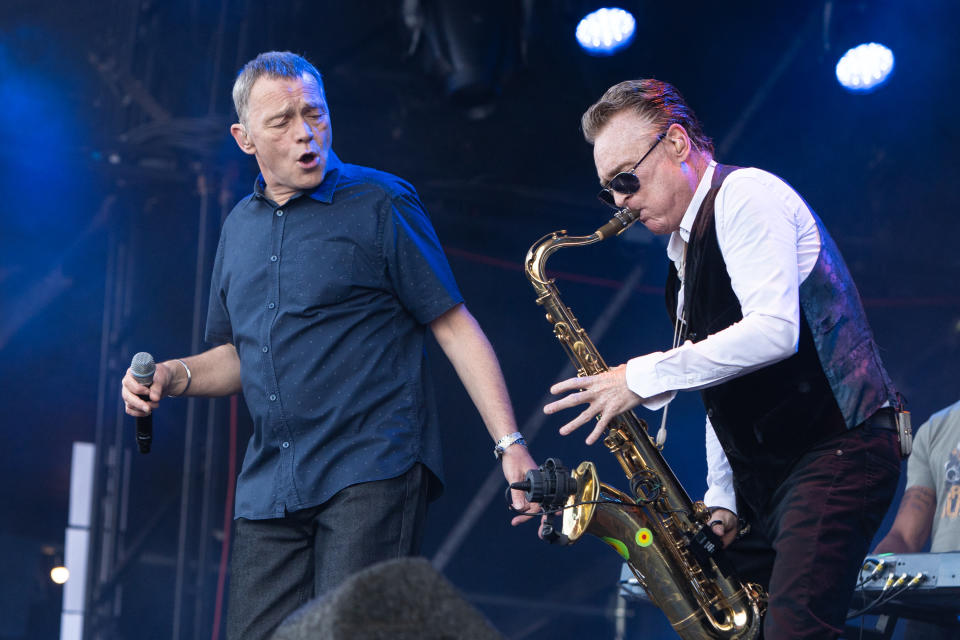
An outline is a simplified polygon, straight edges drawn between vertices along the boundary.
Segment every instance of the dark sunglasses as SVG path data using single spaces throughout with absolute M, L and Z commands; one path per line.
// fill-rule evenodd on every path
M 614 192 L 629 195 L 637 192 L 640 188 L 640 182 L 634 173 L 640 165 L 652 152 L 665 136 L 665 132 L 658 135 L 654 143 L 629 171 L 621 172 L 612 178 L 602 189 L 598 194 L 598 198 L 607 205 L 615 209 L 619 209 L 615 201 Z

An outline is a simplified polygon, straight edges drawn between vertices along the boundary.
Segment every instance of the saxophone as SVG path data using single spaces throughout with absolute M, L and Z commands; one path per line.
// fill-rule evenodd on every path
M 573 482 L 563 512 L 561 542 L 571 544 L 587 532 L 612 546 L 624 559 L 654 604 L 664 612 L 681 639 L 752 639 L 758 635 L 767 597 L 760 585 L 741 583 L 723 560 L 718 541 L 707 524 L 710 513 L 702 501 L 692 502 L 647 431 L 647 424 L 630 410 L 611 419 L 603 443 L 618 461 L 629 480 L 632 496 L 599 481 L 594 463 L 585 461 L 572 472 Z M 620 210 L 610 221 L 589 236 L 568 236 L 565 231 L 556 231 L 541 238 L 529 249 L 525 261 L 526 274 L 537 293 L 537 303 L 546 309 L 546 318 L 582 377 L 608 371 L 608 366 L 569 308 L 562 301 L 554 281 L 545 277 L 545 263 L 551 254 L 563 247 L 589 245 L 621 233 L 635 221 L 628 210 Z

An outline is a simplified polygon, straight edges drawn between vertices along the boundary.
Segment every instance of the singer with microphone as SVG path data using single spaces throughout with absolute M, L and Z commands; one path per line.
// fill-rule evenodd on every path
M 127 372 L 121 393 L 129 415 L 146 418 L 169 396 L 224 396 L 242 391 L 255 426 L 237 482 L 227 630 L 228 639 L 267 638 L 283 619 L 310 597 L 327 592 L 352 573 L 377 562 L 418 552 L 428 503 L 441 489 L 440 431 L 424 361 L 424 341 L 429 328 L 465 386 L 493 441 L 507 482 L 518 482 L 535 465 L 517 429 L 498 361 L 487 338 L 465 306 L 435 232 L 413 186 L 393 175 L 343 162 L 331 149 L 331 121 L 320 73 L 306 59 L 288 52 L 267 52 L 244 65 L 232 91 L 239 122 L 230 128 L 239 149 L 257 160 L 260 171 L 252 193 L 239 202 L 224 222 L 212 274 L 205 339 L 215 346 L 204 353 L 158 362 L 149 387 Z M 514 508 L 528 509 L 521 492 L 513 491 Z

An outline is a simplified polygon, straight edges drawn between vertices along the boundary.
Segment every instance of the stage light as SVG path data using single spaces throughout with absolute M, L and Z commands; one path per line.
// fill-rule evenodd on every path
M 585 16 L 578 25 L 576 31 L 576 37 L 581 47 L 587 52 L 593 55 L 611 55 L 630 44 L 635 33 L 636 22 L 632 14 L 620 8 L 601 8 Z
M 50 573 L 50 577 L 53 582 L 59 585 L 65 584 L 69 578 L 69 570 L 63 566 L 58 566 L 51 569 Z
M 841 57 L 836 66 L 836 76 L 841 85 L 849 91 L 857 93 L 863 93 L 871 91 L 882 85 L 890 76 L 894 67 L 894 56 L 892 51 L 884 45 L 876 43 L 866 43 L 850 49 Z

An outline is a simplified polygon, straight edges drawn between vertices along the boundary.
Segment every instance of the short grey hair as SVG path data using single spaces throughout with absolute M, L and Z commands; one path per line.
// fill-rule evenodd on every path
M 659 131 L 665 131 L 671 124 L 678 124 L 684 128 L 694 147 L 702 152 L 708 152 L 712 155 L 714 151 L 712 139 L 704 134 L 701 124 L 694 113 L 674 86 L 668 83 L 652 79 L 641 79 L 622 82 L 609 88 L 600 99 L 582 115 L 581 126 L 586 140 L 592 144 L 601 131 L 613 116 L 623 111 L 628 110 L 650 120 Z
M 271 51 L 260 54 L 254 59 L 245 64 L 239 73 L 233 86 L 232 95 L 236 112 L 240 122 L 246 126 L 249 109 L 249 99 L 252 88 L 258 79 L 265 76 L 272 78 L 300 78 L 305 72 L 315 78 L 322 95 L 324 95 L 324 88 L 321 75 L 314 65 L 303 57 L 288 51 L 281 52 Z

